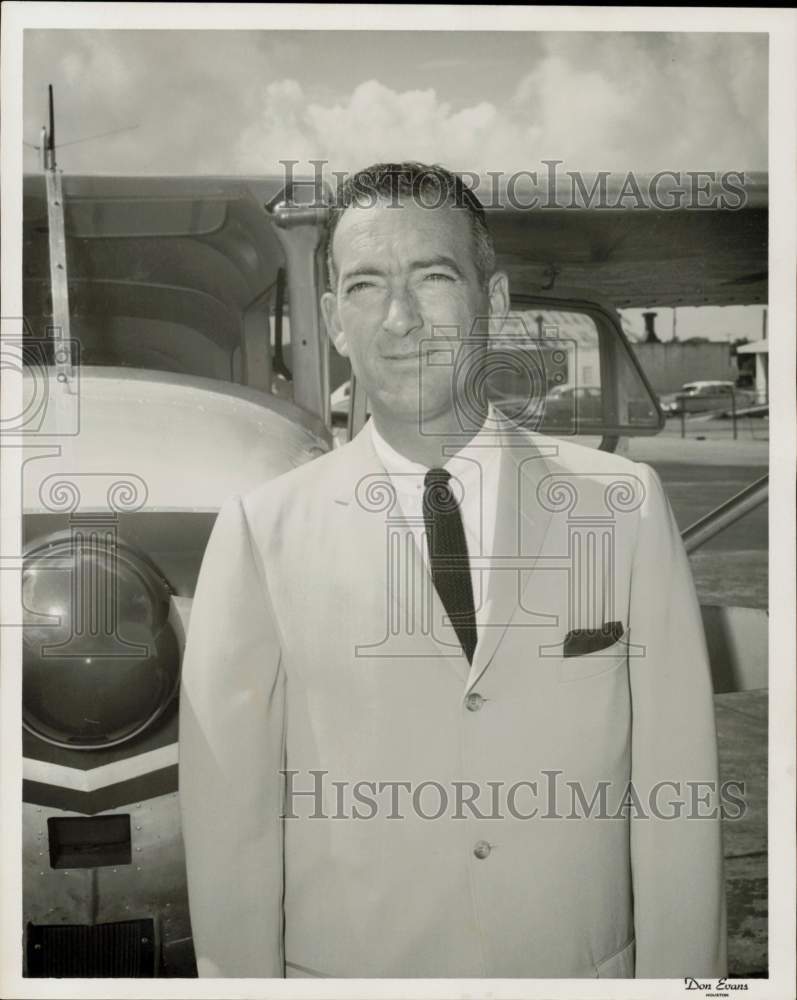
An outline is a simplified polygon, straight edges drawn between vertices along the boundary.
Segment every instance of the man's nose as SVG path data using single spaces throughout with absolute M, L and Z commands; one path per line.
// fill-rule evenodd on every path
M 407 289 L 396 289 L 391 294 L 387 313 L 383 322 L 384 329 L 395 336 L 402 337 L 421 326 L 423 322 L 413 296 Z

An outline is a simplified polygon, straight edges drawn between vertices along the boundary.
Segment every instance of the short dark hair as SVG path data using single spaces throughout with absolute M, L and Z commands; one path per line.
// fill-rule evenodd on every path
M 335 270 L 332 247 L 335 230 L 345 210 L 353 205 L 371 205 L 377 200 L 388 200 L 396 204 L 400 197 L 412 197 L 424 207 L 441 207 L 446 204 L 466 210 L 473 240 L 475 266 L 481 283 L 486 286 L 495 269 L 495 250 L 487 224 L 484 208 L 472 189 L 465 185 L 460 177 L 440 165 L 429 165 L 412 161 L 397 163 L 378 163 L 349 175 L 338 188 L 330 210 L 326 250 L 328 278 L 331 288 L 335 286 Z M 429 195 L 434 199 L 430 204 Z

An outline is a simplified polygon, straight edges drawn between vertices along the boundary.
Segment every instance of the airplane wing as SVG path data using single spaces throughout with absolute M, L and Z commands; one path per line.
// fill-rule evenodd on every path
M 750 174 L 734 194 L 714 183 L 697 199 L 700 205 L 714 203 L 714 207 L 686 207 L 691 195 L 691 182 L 686 177 L 680 207 L 656 208 L 648 194 L 654 179 L 639 176 L 633 189 L 616 174 L 608 179 L 604 198 L 574 198 L 571 180 L 557 184 L 554 198 L 543 187 L 515 186 L 511 200 L 507 190 L 495 200 L 505 207 L 488 208 L 488 218 L 499 252 L 499 265 L 508 272 L 513 292 L 531 295 L 568 289 L 590 289 L 619 308 L 751 304 L 767 302 L 768 184 L 765 174 Z M 668 191 L 661 185 L 658 199 L 663 205 L 678 201 L 676 185 Z M 535 207 L 509 207 L 529 205 L 536 194 L 538 203 Z M 723 196 L 726 203 L 737 207 L 719 207 Z M 594 181 L 586 178 L 585 187 L 590 190 Z

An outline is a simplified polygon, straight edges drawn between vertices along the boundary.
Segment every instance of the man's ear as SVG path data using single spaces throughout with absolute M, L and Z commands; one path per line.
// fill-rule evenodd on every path
M 332 292 L 325 292 L 321 297 L 320 303 L 328 335 L 338 353 L 344 357 L 348 357 L 349 353 L 345 334 L 341 325 L 337 305 L 337 296 Z
M 490 312 L 490 335 L 495 336 L 500 333 L 510 310 L 510 298 L 508 277 L 504 272 L 498 271 L 493 274 L 488 285 L 488 293 Z

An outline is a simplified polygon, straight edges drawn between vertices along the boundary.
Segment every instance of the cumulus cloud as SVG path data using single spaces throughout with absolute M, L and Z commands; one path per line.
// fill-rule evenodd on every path
M 265 87 L 261 112 L 242 134 L 236 155 L 244 171 L 261 170 L 266 166 L 275 166 L 279 157 L 305 161 L 311 158 L 328 160 L 332 170 L 350 170 L 374 160 L 410 159 L 441 161 L 458 169 L 478 169 L 492 162 L 505 162 L 515 144 L 506 117 L 489 101 L 457 110 L 447 101 L 441 100 L 435 89 L 395 91 L 375 80 L 364 81 L 344 101 L 325 106 L 308 100 L 300 84 L 293 79 Z
M 276 102 L 274 85 L 265 88 L 257 116 L 243 134 L 238 155 L 248 169 L 273 159 L 274 150 L 287 150 L 291 159 L 325 158 L 335 169 L 349 169 L 377 159 L 410 158 L 441 161 L 457 169 L 479 171 L 533 169 L 543 159 L 561 159 L 568 168 L 582 170 L 767 169 L 766 59 L 756 55 L 748 36 L 658 36 L 658 43 L 632 35 L 551 37 L 542 45 L 547 51 L 529 68 L 520 66 L 513 96 L 502 104 L 486 99 L 463 107 L 434 88 L 395 90 L 374 79 L 362 83 L 342 99 L 328 104 L 311 100 L 295 79 Z
M 25 57 L 25 128 L 27 141 L 35 141 L 43 119 L 47 81 L 55 82 L 61 141 L 141 122 L 139 129 L 100 142 L 64 148 L 60 163 L 69 171 L 148 173 L 278 173 L 280 159 L 327 159 L 332 169 L 349 170 L 376 159 L 417 158 L 473 171 L 535 169 L 542 159 L 562 159 L 569 170 L 767 169 L 767 73 L 765 37 L 726 34 L 534 33 L 526 56 L 497 68 L 494 47 L 480 59 L 464 58 L 454 33 L 440 57 L 439 77 L 426 56 L 415 65 L 409 49 L 402 63 L 379 70 L 380 35 L 360 33 L 358 43 L 371 47 L 370 75 L 345 86 L 314 66 L 320 43 L 270 32 L 71 32 L 30 32 Z M 335 48 L 343 65 L 351 39 L 333 32 L 322 43 Z M 479 98 L 461 99 L 462 91 L 477 75 Z

